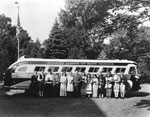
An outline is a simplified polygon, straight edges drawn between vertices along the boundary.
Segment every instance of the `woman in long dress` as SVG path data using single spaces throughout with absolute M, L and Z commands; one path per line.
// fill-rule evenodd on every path
M 85 73 L 84 73 L 82 77 L 81 84 L 81 97 L 86 97 L 86 93 L 87 81 L 87 77 Z
M 65 71 L 63 74 L 62 72 L 62 76 L 60 78 L 60 84 L 61 82 L 60 87 L 60 96 L 67 96 L 66 89 L 67 91 L 67 79 Z
M 87 77 L 87 92 L 86 92 L 88 97 L 91 97 L 92 93 L 92 79 L 90 74 L 88 74 Z
M 97 76 L 99 82 L 98 93 L 98 97 L 99 97 L 103 98 L 105 93 L 105 77 L 104 79 L 103 75 L 101 71 Z
M 118 98 L 119 92 L 119 85 L 120 81 L 120 77 L 115 71 L 114 77 L 113 75 L 114 87 L 113 87 L 115 98 Z
M 99 84 L 97 76 L 95 74 L 92 80 L 93 86 L 93 98 L 97 98 L 98 96 L 98 82 Z
M 73 90 L 74 86 L 73 88 L 74 79 L 71 72 L 69 72 L 67 76 L 67 95 L 68 97 L 72 97 L 74 89 Z
M 54 84 L 53 82 L 54 86 L 54 91 L 53 89 L 54 92 L 53 93 L 55 97 L 58 97 L 60 92 L 60 77 L 59 73 L 56 73 L 54 77 Z
M 37 71 L 34 71 L 34 73 L 31 77 L 31 83 L 29 87 L 30 94 L 33 96 L 36 96 L 38 92 L 38 81 L 37 80 L 38 76 Z
M 107 98 L 111 98 L 112 88 L 112 77 L 110 73 L 111 72 L 107 72 L 105 79 L 106 81 L 105 87 L 106 91 L 106 96 Z

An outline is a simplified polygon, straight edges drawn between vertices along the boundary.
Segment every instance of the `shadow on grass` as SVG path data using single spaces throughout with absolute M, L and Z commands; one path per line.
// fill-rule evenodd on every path
M 90 99 L 86 98 L 45 98 L 34 97 L 34 98 L 29 96 L 24 93 L 20 94 L 10 95 L 9 96 L 5 94 L 0 90 L 1 95 L 0 96 L 0 103 L 1 101 L 0 108 L 0 116 L 10 116 L 23 117 L 21 116 L 28 117 L 36 116 L 49 117 L 106 117 L 106 116 L 102 110 L 98 108 L 96 104 Z
M 131 92 L 127 92 L 126 95 L 127 98 L 136 97 L 144 97 L 150 95 L 150 93 L 138 91 L 129 91 Z
M 150 100 L 141 100 L 141 101 L 134 105 L 135 106 L 137 106 L 139 108 L 147 108 L 148 111 L 150 111 Z

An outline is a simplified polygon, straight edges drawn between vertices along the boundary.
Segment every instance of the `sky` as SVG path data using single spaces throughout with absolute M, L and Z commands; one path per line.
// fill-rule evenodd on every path
M 28 33 L 32 40 L 36 40 L 38 37 L 41 42 L 42 42 L 46 39 L 47 39 L 54 22 L 57 17 L 60 10 L 64 8 L 65 4 L 65 1 L 63 0 L 0 0 L 0 14 L 5 14 L 6 17 L 10 17 L 12 21 L 12 25 L 17 25 L 17 21 L 18 13 L 17 5 L 15 3 L 16 1 L 19 2 L 19 7 L 20 23 L 23 28 L 23 29 L 27 30 Z

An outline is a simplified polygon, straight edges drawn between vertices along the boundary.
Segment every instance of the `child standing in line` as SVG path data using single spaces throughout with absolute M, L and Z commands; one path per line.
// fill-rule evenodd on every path
M 124 100 L 125 94 L 125 81 L 123 80 L 121 80 L 120 87 L 120 92 L 121 98 L 123 98 Z

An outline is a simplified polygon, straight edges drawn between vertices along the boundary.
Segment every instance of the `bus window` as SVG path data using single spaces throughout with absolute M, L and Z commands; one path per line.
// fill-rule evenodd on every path
M 80 72 L 84 72 L 86 69 L 86 67 L 78 67 L 74 70 Z
M 51 67 L 51 65 L 48 69 L 48 73 L 50 70 L 52 72 L 54 68 L 55 67 Z
M 44 71 L 45 69 L 45 67 L 43 67 L 37 66 L 39 67 L 35 67 L 34 71 Z
M 102 71 L 103 72 L 105 73 L 109 71 L 110 72 L 111 72 L 113 68 L 108 68 L 104 67 Z
M 81 70 L 81 72 L 84 72 L 86 69 L 86 67 L 82 67 Z
M 108 68 L 107 72 L 108 71 L 111 72 L 112 70 L 112 68 Z
M 61 71 L 64 72 L 68 71 L 67 70 L 67 67 L 63 67 Z
M 79 72 L 81 68 L 79 67 L 78 67 L 74 70 L 77 71 Z
M 125 72 L 126 68 L 122 68 L 121 71 L 123 74 Z
M 116 68 L 116 73 L 120 73 L 121 68 Z
M 48 70 L 48 71 L 57 72 L 58 72 L 59 67 L 56 67 L 50 66 Z
M 71 72 L 72 71 L 72 67 L 68 67 L 66 72 Z
M 95 67 L 90 67 L 89 72 L 93 72 L 94 68 Z
M 105 68 L 107 67 L 103 68 L 102 72 L 105 72 L 103 73 L 107 72 L 107 68 Z
M 130 67 L 129 72 L 129 74 L 135 74 L 136 70 L 135 67 Z
M 94 69 L 94 72 L 98 72 L 99 68 L 98 67 Z
M 58 72 L 59 67 L 54 67 L 53 72 Z
M 72 71 L 72 67 L 63 67 L 62 70 L 62 72 L 71 72 Z
M 20 67 L 18 70 L 18 72 L 26 72 L 27 68 L 28 67 Z
M 94 68 L 95 67 L 90 67 L 89 72 L 98 72 L 99 68 L 98 67 Z

